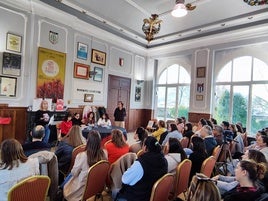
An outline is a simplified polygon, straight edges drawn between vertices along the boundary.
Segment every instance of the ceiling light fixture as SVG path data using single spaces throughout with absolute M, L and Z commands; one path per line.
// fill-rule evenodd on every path
M 243 1 L 251 6 L 256 6 L 268 4 L 268 0 L 243 0 Z
M 142 28 L 142 29 L 146 36 L 146 41 L 147 39 L 148 43 L 152 40 L 154 39 L 154 35 L 158 33 L 160 30 L 161 25 L 160 25 L 162 21 L 158 19 L 158 15 L 156 14 L 152 14 L 150 18 L 148 19 L 144 19 L 143 22 L 144 22 Z
M 184 0 L 176 0 L 176 4 L 173 9 L 171 13 L 172 16 L 175 17 L 182 17 L 186 15 L 187 15 L 188 11 L 187 13 L 187 9 L 185 5 L 184 4 Z

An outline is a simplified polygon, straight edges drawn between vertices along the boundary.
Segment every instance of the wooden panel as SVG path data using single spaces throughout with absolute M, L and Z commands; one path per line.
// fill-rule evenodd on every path
M 204 113 L 189 113 L 188 116 L 188 121 L 192 123 L 198 123 L 198 121 L 202 118 L 206 119 L 210 119 L 211 115 L 212 114 Z
M 11 123 L 7 125 L 1 125 L 0 132 L 0 142 L 1 142 L 6 139 L 10 138 L 14 138 L 21 142 L 22 144 L 26 139 L 26 125 L 27 121 L 26 114 L 27 108 L 23 107 L 3 107 L 1 108 L 0 109 L 1 110 L 0 115 L 2 117 L 11 117 Z
M 129 122 L 129 130 L 127 131 L 131 132 L 135 131 L 137 128 L 141 126 L 145 128 L 147 125 L 148 121 L 152 118 L 152 115 L 153 111 L 152 110 L 142 109 L 132 109 L 131 111 L 130 109 Z

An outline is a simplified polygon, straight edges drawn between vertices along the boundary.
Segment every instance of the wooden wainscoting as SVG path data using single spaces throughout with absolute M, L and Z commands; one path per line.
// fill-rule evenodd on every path
M 0 117 L 9 117 L 12 119 L 11 120 L 10 124 L 0 125 L 0 142 L 1 142 L 6 139 L 10 138 L 14 138 L 18 140 L 19 142 L 23 143 L 26 139 L 26 133 L 27 113 L 26 115 L 27 108 L 25 107 L 14 107 L 0 106 Z
M 210 119 L 211 115 L 212 114 L 204 113 L 195 113 L 189 112 L 188 115 L 188 121 L 194 124 L 197 124 L 201 118 L 203 118 L 207 120 L 208 119 Z
M 145 128 L 147 125 L 148 121 L 152 118 L 153 114 L 153 110 L 147 109 L 130 109 L 129 116 L 129 128 L 128 126 L 127 131 L 132 132 L 136 130 L 137 128 L 141 126 Z

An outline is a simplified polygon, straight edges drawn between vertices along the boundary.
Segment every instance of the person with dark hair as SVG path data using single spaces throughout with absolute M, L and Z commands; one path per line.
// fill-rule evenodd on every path
M 95 113 L 91 111 L 92 112 L 89 112 L 86 124 L 89 126 L 95 126 Z
M 77 113 L 74 113 L 73 117 L 71 121 L 72 121 L 72 125 L 79 125 L 79 127 L 82 123 L 82 121 L 80 117 L 80 114 L 76 112 Z
M 63 137 L 68 133 L 71 128 L 73 123 L 72 122 L 72 117 L 71 113 L 67 113 L 64 118 L 63 120 L 59 125 L 59 129 L 61 136 L 62 137 Z
M 69 201 L 77 200 L 81 200 L 85 189 L 88 171 L 89 168 L 96 163 L 101 160 L 107 160 L 107 153 L 102 149 L 101 144 L 101 137 L 98 131 L 92 130 L 91 130 L 88 135 L 86 147 L 85 151 L 84 151 L 80 153 L 76 156 L 73 168 L 72 168 L 70 176 L 66 178 L 68 180 L 63 187 L 63 194 L 65 199 Z
M 188 138 L 189 140 L 189 142 L 187 146 L 188 148 L 190 143 L 191 138 L 194 134 L 193 129 L 192 131 L 193 127 L 192 123 L 188 122 L 189 123 L 186 123 L 184 127 L 184 131 L 183 136 Z
M 151 134 L 153 136 L 159 141 L 161 137 L 161 135 L 167 131 L 166 126 L 166 125 L 165 121 L 161 120 L 159 120 L 158 123 L 158 129 Z
M 148 136 L 148 131 L 142 127 L 138 127 L 140 128 L 137 128 L 134 134 L 134 138 L 136 141 L 136 143 L 132 144 L 129 149 L 130 152 L 138 153 L 142 148 L 143 143 L 144 141 Z
M 217 143 L 217 145 L 222 145 L 224 141 L 224 139 L 223 132 L 224 132 L 222 127 L 218 125 L 214 125 L 214 127 L 212 133 L 213 131 L 213 135 Z
M 193 161 L 192 162 L 192 166 L 190 176 L 191 179 L 198 171 L 199 173 L 203 162 L 208 156 L 206 151 L 205 146 L 204 140 L 200 137 L 196 136 L 193 136 L 192 139 L 192 146 L 193 154 L 192 152 L 189 156 L 189 160 Z
M 200 132 L 202 127 L 206 125 L 208 125 L 206 120 L 203 118 L 201 118 L 198 122 L 196 131 L 195 132 L 196 135 L 200 136 Z
M 171 138 L 176 138 L 180 140 L 181 139 L 183 138 L 182 133 L 178 131 L 178 128 L 176 124 L 172 123 L 169 125 L 169 132 L 162 143 L 163 146 L 165 146 L 165 145 L 169 139 L 169 138 L 173 137 Z
M 217 125 L 217 120 L 216 119 L 211 117 L 210 120 L 211 121 L 213 125 Z
M 27 158 L 24 153 L 21 145 L 17 140 L 13 139 L 5 139 L 1 144 L 1 149 L 0 154 L 1 152 L 0 171 L 0 187 L 1 185 L 0 192 L 0 197 L 2 201 L 6 201 L 8 200 L 7 195 L 8 192 L 12 186 L 13 186 L 22 180 L 28 177 L 35 175 L 39 175 L 39 163 L 38 158 Z
M 49 143 L 46 143 L 42 140 L 45 135 L 45 129 L 42 125 L 38 125 L 34 127 L 32 133 L 31 131 L 32 138 L 32 142 L 27 143 L 22 145 L 24 152 L 25 155 L 28 156 L 39 151 L 46 150 L 50 151 L 51 147 Z
M 123 155 L 129 152 L 129 146 L 126 142 L 123 134 L 121 130 L 117 129 L 113 129 L 111 135 L 111 141 L 106 143 L 105 144 L 104 146 L 108 153 L 108 160 L 111 164 L 113 163 L 119 158 Z
M 151 190 L 155 182 L 165 174 L 166 174 L 168 169 L 168 165 L 166 160 L 161 150 L 161 146 L 155 137 L 149 136 L 144 142 L 143 149 L 145 153 L 141 155 L 123 175 L 122 178 L 122 187 L 116 197 L 115 201 L 138 201 L 136 200 L 148 201 L 150 200 Z
M 224 201 L 238 201 L 236 200 L 251 201 L 255 200 L 260 196 L 263 191 L 257 184 L 256 181 L 263 178 L 263 173 L 266 172 L 266 165 L 262 163 L 257 163 L 252 160 L 241 160 L 237 165 L 236 169 L 235 170 L 235 177 L 237 182 L 239 183 L 237 187 L 230 191 L 226 192 L 223 196 Z
M 177 138 L 169 138 L 168 142 L 166 143 L 167 149 L 167 153 L 165 156 L 166 159 L 168 163 L 168 172 L 175 173 L 177 167 L 180 162 L 187 158 L 187 156 L 180 142 Z
M 106 127 L 111 126 L 111 122 L 107 113 L 104 113 L 99 119 L 97 123 L 98 126 Z
M 124 105 L 122 101 L 120 101 L 118 102 L 118 106 L 115 110 L 114 113 L 114 120 L 115 126 L 125 128 L 125 124 L 126 110 L 124 107 Z

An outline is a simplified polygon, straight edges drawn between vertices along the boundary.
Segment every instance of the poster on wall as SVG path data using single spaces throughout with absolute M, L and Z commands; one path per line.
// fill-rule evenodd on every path
M 135 102 L 141 102 L 141 87 L 136 86 L 135 89 Z
M 5 75 L 20 76 L 21 72 L 21 55 L 11 53 L 7 52 L 3 52 L 3 60 L 2 73 Z
M 61 52 L 56 51 L 40 47 L 39 46 L 38 53 L 38 61 L 37 84 L 37 98 L 51 98 L 54 104 L 58 99 L 63 99 L 64 91 L 65 70 L 66 58 L 66 54 Z

